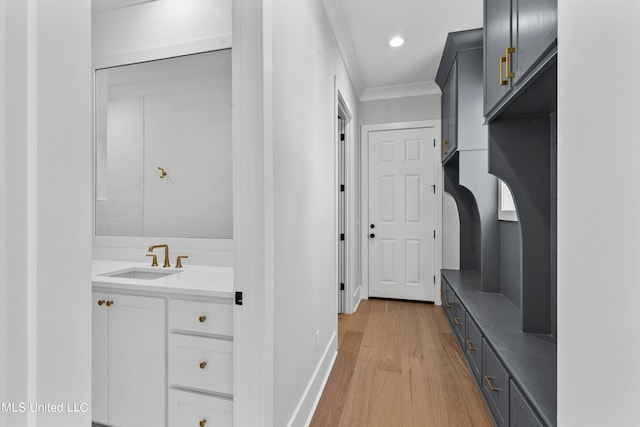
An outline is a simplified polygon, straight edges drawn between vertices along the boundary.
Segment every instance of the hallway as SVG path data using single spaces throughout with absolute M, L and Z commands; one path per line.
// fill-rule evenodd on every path
M 339 316 L 339 343 L 338 356 L 311 424 L 312 427 L 432 426 L 436 427 L 491 426 L 491 421 L 441 308 L 430 304 L 380 300 L 362 300 L 356 314 Z

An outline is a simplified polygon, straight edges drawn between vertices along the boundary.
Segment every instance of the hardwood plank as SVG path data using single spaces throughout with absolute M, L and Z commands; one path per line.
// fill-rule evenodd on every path
M 401 301 L 363 300 L 356 314 L 339 316 L 339 347 L 337 359 L 311 424 L 314 427 L 348 427 L 393 426 L 428 427 L 493 426 L 488 414 L 452 332 L 441 308 L 433 305 Z

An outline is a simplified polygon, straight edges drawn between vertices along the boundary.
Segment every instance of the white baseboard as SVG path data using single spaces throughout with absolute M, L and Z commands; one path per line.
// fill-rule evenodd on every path
M 309 426 L 327 382 L 337 356 L 337 333 L 334 332 L 313 375 L 302 396 L 292 416 L 287 424 L 287 427 Z

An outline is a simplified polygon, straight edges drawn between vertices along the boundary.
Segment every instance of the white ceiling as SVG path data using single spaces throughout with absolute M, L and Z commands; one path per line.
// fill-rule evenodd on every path
M 324 5 L 353 82 L 362 100 L 432 93 L 440 93 L 434 81 L 447 34 L 451 32 L 483 27 L 483 0 L 323 0 Z M 391 38 L 400 34 L 406 41 L 400 48 L 391 48 L 388 43 Z

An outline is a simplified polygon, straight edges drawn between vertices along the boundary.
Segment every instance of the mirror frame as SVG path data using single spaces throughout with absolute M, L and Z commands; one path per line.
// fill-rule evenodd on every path
M 93 58 L 92 71 L 92 131 L 91 135 L 92 155 L 92 181 L 91 185 L 92 203 L 92 247 L 94 259 L 117 259 L 128 260 L 133 259 L 145 262 L 146 250 L 150 244 L 167 243 L 170 247 L 185 252 L 195 252 L 201 254 L 200 261 L 193 264 L 233 266 L 234 259 L 235 238 L 229 239 L 148 237 L 144 236 L 105 236 L 96 234 L 95 213 L 97 156 L 96 149 L 96 125 L 97 121 L 96 112 L 96 72 L 101 69 L 195 54 L 227 49 L 232 49 L 230 36 L 221 37 L 154 49 L 98 58 Z M 235 223 L 237 214 L 233 209 L 232 218 Z

